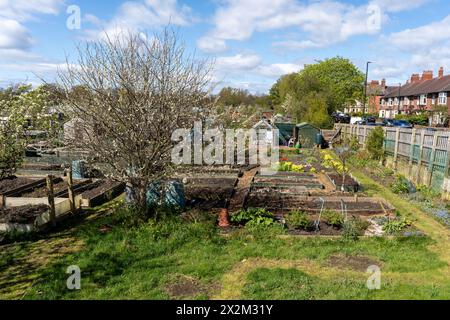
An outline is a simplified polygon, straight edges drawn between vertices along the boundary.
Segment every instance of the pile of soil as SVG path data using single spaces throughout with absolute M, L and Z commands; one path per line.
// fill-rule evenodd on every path
M 84 199 L 92 199 L 98 196 L 116 186 L 121 183 L 116 181 L 110 180 L 106 180 L 104 181 L 100 181 L 95 188 L 86 191 L 82 193 L 83 200 Z
M 33 224 L 37 217 L 49 210 L 49 207 L 46 205 L 41 205 L 33 206 L 29 205 L 27 206 L 16 207 L 6 208 L 0 208 L 0 223 L 9 223 L 28 224 Z
M 166 291 L 172 298 L 177 299 L 194 298 L 201 295 L 209 296 L 220 288 L 216 285 L 212 285 L 208 286 L 201 283 L 197 278 L 190 277 L 183 275 L 179 275 L 170 283 L 166 287 Z
M 10 191 L 30 183 L 34 182 L 34 180 L 27 178 L 13 176 L 11 177 L 0 180 L 0 194 Z
M 336 236 L 340 236 L 342 232 L 342 229 L 338 229 L 325 223 L 326 222 L 320 222 L 319 228 L 319 232 L 313 229 L 309 230 L 299 230 L 291 228 L 288 231 L 289 234 L 294 235 L 319 235 Z
M 360 256 L 338 255 L 333 255 L 327 260 L 326 265 L 332 267 L 336 267 L 340 268 L 349 269 L 362 272 L 366 272 L 369 266 L 375 265 L 381 268 L 382 264 L 380 261 L 364 256 Z

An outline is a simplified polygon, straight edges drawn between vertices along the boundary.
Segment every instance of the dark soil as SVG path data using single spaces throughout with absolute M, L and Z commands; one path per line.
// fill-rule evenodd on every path
M 204 200 L 213 199 L 229 199 L 234 189 L 233 186 L 219 186 L 221 185 L 214 186 L 204 185 L 202 186 L 198 185 L 194 186 L 188 185 L 185 188 L 185 195 L 187 199 L 206 199 Z
M 288 233 L 291 235 L 326 235 L 337 236 L 341 235 L 343 229 L 339 229 L 329 225 L 323 222 L 320 222 L 319 229 L 317 232 L 314 228 L 306 230 L 299 230 L 291 228 L 289 228 Z
M 39 205 L 37 206 L 26 206 L 7 208 L 0 208 L 0 222 L 5 223 L 12 223 L 29 224 L 34 223 L 37 217 L 49 210 L 49 207 L 46 205 Z
M 28 178 L 27 178 L 12 176 L 14 177 L 11 177 L 0 180 L 0 194 L 2 194 L 8 191 L 13 190 L 20 187 L 33 182 L 36 181 Z
M 48 171 L 63 171 L 63 169 L 61 165 L 55 164 L 48 164 L 30 163 L 26 163 L 23 165 L 23 169 L 28 170 Z
M 359 184 L 351 177 L 346 175 L 344 183 L 344 187 L 352 189 L 357 189 L 359 188 Z M 338 188 L 341 188 L 342 184 L 342 176 L 339 175 L 334 173 L 328 173 L 329 178 L 333 181 Z
M 263 206 L 269 210 L 276 212 L 285 210 L 296 209 L 307 212 L 312 213 L 320 211 L 322 205 L 320 201 L 305 201 L 298 198 L 287 196 L 274 192 L 271 194 L 256 194 L 252 192 L 249 197 L 247 204 L 248 207 L 259 207 Z M 364 201 L 364 198 L 360 198 L 358 202 L 346 202 L 348 214 L 367 215 L 374 215 L 385 214 L 383 208 L 379 203 L 375 202 Z M 341 202 L 337 201 L 326 201 L 324 208 L 330 210 L 341 211 Z
M 22 197 L 31 198 L 40 198 L 47 197 L 48 195 L 48 191 L 46 186 L 44 187 L 38 188 L 34 190 L 31 192 L 24 194 L 22 194 Z M 61 180 L 58 182 L 54 183 L 54 186 L 53 186 L 55 194 L 65 190 L 68 188 L 67 182 Z
M 107 191 L 120 184 L 120 182 L 115 181 L 111 180 L 108 180 L 99 182 L 100 184 L 96 187 L 92 189 L 86 191 L 82 193 L 82 197 L 85 199 L 91 199 L 102 194 Z
M 194 278 L 182 275 L 179 275 L 173 282 L 169 283 L 166 287 L 166 291 L 172 298 L 177 299 L 191 299 L 197 297 L 201 295 L 208 296 L 213 292 L 217 290 L 217 286 L 211 286 L 209 287 L 203 284 L 198 280 Z
M 327 260 L 326 265 L 331 267 L 335 267 L 356 270 L 354 271 L 366 272 L 369 266 L 375 265 L 381 268 L 382 264 L 380 261 L 368 257 L 362 256 L 335 255 L 333 255 Z

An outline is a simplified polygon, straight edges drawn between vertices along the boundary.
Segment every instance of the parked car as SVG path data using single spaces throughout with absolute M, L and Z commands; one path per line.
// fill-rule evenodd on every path
M 397 127 L 411 129 L 414 127 L 411 123 L 405 120 L 386 119 L 384 119 L 383 122 L 384 126 L 391 127 Z
M 349 115 L 342 113 L 338 112 L 334 112 L 332 115 L 332 117 L 335 123 L 339 123 L 350 124 L 351 117 Z
M 394 122 L 394 126 L 397 127 L 405 128 L 410 129 L 412 129 L 414 126 L 409 122 L 405 120 L 395 120 Z
M 394 119 L 383 119 L 382 123 L 383 123 L 384 126 L 390 127 L 394 127 Z
M 376 117 L 370 116 L 366 116 L 368 117 L 363 117 L 363 122 L 364 120 L 367 124 L 376 123 L 376 119 L 377 121 Z

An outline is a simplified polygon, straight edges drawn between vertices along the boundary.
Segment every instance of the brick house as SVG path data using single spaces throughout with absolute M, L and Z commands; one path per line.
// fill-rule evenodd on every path
M 392 87 L 386 85 L 386 80 L 382 78 L 381 82 L 377 80 L 372 80 L 367 86 L 367 94 L 368 102 L 365 109 L 364 113 L 369 114 L 379 114 L 381 107 L 381 98 L 396 88 Z M 356 100 L 354 104 L 349 106 L 344 109 L 344 112 L 350 114 L 363 113 L 363 106 L 360 100 Z
M 394 118 L 398 114 L 417 114 L 425 112 L 429 115 L 430 125 L 443 125 L 446 120 L 449 111 L 450 105 L 448 97 L 450 90 L 450 75 L 445 76 L 443 66 L 438 71 L 438 76 L 434 78 L 433 71 L 424 71 L 422 75 L 417 74 L 413 74 L 408 82 L 404 85 L 397 88 L 397 90 L 393 90 L 381 98 L 381 108 L 378 115 L 382 118 Z

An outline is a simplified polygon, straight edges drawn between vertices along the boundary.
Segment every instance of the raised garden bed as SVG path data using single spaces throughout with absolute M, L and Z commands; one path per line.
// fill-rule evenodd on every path
M 361 191 L 361 188 L 358 182 L 352 177 L 348 175 L 345 177 L 344 184 L 344 188 L 346 192 L 357 192 Z M 328 173 L 326 174 L 332 183 L 336 186 L 336 190 L 341 190 L 342 186 L 342 176 L 339 175 L 335 173 Z
M 394 212 L 394 208 L 389 204 L 383 200 L 374 198 L 364 198 L 360 197 L 357 199 L 354 197 L 307 197 L 278 194 L 262 193 L 251 193 L 247 202 L 247 207 L 263 207 L 275 213 L 284 213 L 290 210 L 298 209 L 307 213 L 316 214 L 321 211 L 322 203 L 320 199 L 321 198 L 325 201 L 324 208 L 330 210 L 341 211 L 342 199 L 347 207 L 347 211 L 349 215 L 363 216 L 380 215 L 390 214 Z
M 97 181 L 90 185 L 94 188 L 89 188 L 89 190 L 85 191 L 81 194 L 83 207 L 95 207 L 105 203 L 112 200 L 121 194 L 125 191 L 125 184 L 123 183 L 111 180 L 105 180 L 107 181 L 100 180 L 102 181 Z
M 33 224 L 36 219 L 41 215 L 49 210 L 49 207 L 46 205 L 38 205 L 34 206 L 29 205 L 25 206 L 8 208 L 0 208 L 0 223 L 23 224 Z
M 34 182 L 37 181 L 29 178 L 12 176 L 12 177 L 7 178 L 0 180 L 0 194 L 4 194 L 10 191 Z
M 319 230 L 317 231 L 313 228 L 307 230 L 290 228 L 288 230 L 288 234 L 291 235 L 317 235 L 336 236 L 340 236 L 342 233 L 342 228 L 338 228 L 331 226 L 326 223 L 321 221 L 319 225 Z

